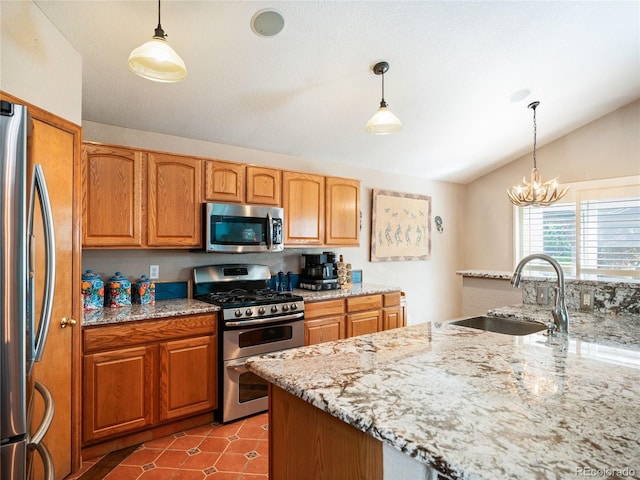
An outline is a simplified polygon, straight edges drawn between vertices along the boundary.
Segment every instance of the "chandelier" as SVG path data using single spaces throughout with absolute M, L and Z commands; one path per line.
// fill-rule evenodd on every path
M 560 199 L 567 193 L 568 188 L 566 187 L 559 189 L 557 181 L 557 177 L 545 182 L 542 181 L 541 176 L 537 168 L 536 157 L 536 138 L 537 134 L 536 113 L 536 109 L 540 103 L 539 101 L 534 101 L 527 106 L 533 110 L 534 137 L 533 150 L 533 168 L 531 172 L 531 181 L 527 182 L 525 177 L 523 177 L 523 185 L 514 186 L 510 189 L 507 189 L 508 198 L 514 205 L 522 207 L 531 205 L 536 206 L 548 206 Z

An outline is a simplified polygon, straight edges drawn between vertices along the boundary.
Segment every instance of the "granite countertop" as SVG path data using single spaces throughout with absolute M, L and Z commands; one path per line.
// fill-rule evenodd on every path
M 478 270 L 464 270 L 462 271 L 457 271 L 456 274 L 465 277 L 481 278 L 492 279 L 509 280 L 513 277 L 513 272 L 498 271 Z
M 352 296 L 367 295 L 401 291 L 400 287 L 372 284 L 353 284 L 351 288 L 345 289 L 318 291 L 313 291 L 301 289 L 294 289 L 294 293 L 302 296 L 306 302 L 310 302 L 344 298 Z
M 144 305 L 134 304 L 130 306 L 122 307 L 106 307 L 101 310 L 89 311 L 84 311 L 82 322 L 82 326 L 93 326 L 120 323 L 141 320 L 165 318 L 175 316 L 207 313 L 219 311 L 220 307 L 197 300 L 186 298 L 181 299 L 161 300 L 152 305 Z
M 638 406 L 640 391 L 640 318 L 633 316 L 608 318 L 570 312 L 570 334 L 550 337 L 543 333 L 521 336 L 509 336 L 442 323 L 428 323 L 256 357 L 246 362 L 249 369 L 287 391 L 454 479 L 570 478 L 594 471 L 614 472 L 618 469 L 632 469 L 631 478 L 640 473 L 640 410 Z M 533 307 L 529 310 L 511 307 L 506 310 L 495 310 L 498 315 L 548 319 L 550 310 Z

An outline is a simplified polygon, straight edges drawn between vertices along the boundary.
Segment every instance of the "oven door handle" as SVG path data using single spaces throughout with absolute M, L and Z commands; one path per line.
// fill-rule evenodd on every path
M 298 312 L 298 313 L 274 317 L 260 319 L 241 321 L 225 322 L 225 326 L 231 327 L 263 325 L 278 323 L 289 320 L 295 320 L 304 318 L 304 312 Z

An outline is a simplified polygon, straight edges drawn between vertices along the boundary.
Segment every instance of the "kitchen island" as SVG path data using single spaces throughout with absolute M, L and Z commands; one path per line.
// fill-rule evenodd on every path
M 640 381 L 640 319 L 636 316 L 607 318 L 595 315 L 573 314 L 570 335 L 550 337 L 542 332 L 525 336 L 510 336 L 442 323 L 428 323 L 251 358 L 247 363 L 249 369 L 272 383 L 270 448 L 274 454 L 285 449 L 286 455 L 270 455 L 272 479 L 287 480 L 300 464 L 319 478 L 361 478 L 371 479 L 430 478 L 438 472 L 451 479 L 489 479 L 522 478 L 559 479 L 588 476 L 639 478 L 640 472 Z M 335 420 L 346 429 L 348 453 L 340 452 L 330 445 L 343 443 L 345 431 L 320 425 Z M 352 467 L 352 477 L 329 474 L 334 459 L 352 462 L 332 472 L 346 471 Z M 539 312 L 543 319 L 550 315 L 547 309 Z M 516 317 L 516 309 L 502 314 Z

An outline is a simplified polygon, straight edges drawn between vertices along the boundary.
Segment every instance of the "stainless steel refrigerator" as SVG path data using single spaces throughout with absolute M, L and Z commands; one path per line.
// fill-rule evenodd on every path
M 0 480 L 25 480 L 33 477 L 34 453 L 42 458 L 44 480 L 54 479 L 52 458 L 42 440 L 48 429 L 54 414 L 54 404 L 50 392 L 32 376 L 33 365 L 41 359 L 45 344 L 51 316 L 55 275 L 55 244 L 51 211 L 42 169 L 40 165 L 34 165 L 31 179 L 26 179 L 29 171 L 27 151 L 30 125 L 27 107 L 0 100 L 0 225 L 2 240 L 0 258 Z M 31 425 L 36 392 L 44 398 L 44 412 L 37 428 Z M 45 248 L 44 271 L 35 271 L 35 242 L 44 242 Z M 33 237 L 35 217 L 42 218 L 44 238 Z M 42 214 L 35 215 L 36 201 Z M 37 293 L 35 285 L 43 285 Z M 35 281 L 43 275 L 42 282 Z

